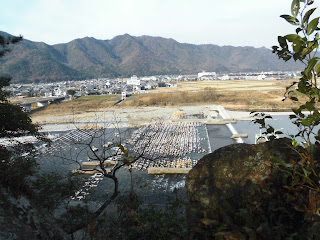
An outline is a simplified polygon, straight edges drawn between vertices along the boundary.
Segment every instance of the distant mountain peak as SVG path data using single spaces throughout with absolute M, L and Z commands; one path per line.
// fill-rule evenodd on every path
M 133 75 L 143 76 L 148 75 L 177 74 L 196 74 L 204 69 L 221 73 L 230 71 L 235 72 L 281 70 L 300 70 L 302 66 L 294 62 L 285 63 L 277 58 L 270 50 L 266 48 L 219 46 L 211 44 L 203 44 L 199 45 L 180 43 L 173 39 L 143 35 L 138 37 L 126 33 L 115 37 L 110 40 L 98 40 L 92 37 L 79 38 L 67 43 L 61 44 L 49 45 L 25 40 L 13 47 L 12 52 L 0 60 L 0 75 L 9 74 L 13 77 L 13 81 L 22 81 L 67 80 L 103 77 L 127 77 Z M 3 36 L 8 33 L 0 32 Z

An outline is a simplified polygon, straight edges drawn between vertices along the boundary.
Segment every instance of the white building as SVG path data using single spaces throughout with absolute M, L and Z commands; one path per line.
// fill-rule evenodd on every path
M 52 96 L 66 96 L 66 91 L 64 91 L 59 87 L 55 87 L 57 88 L 54 88 L 52 92 Z
M 229 80 L 229 75 L 223 75 L 221 78 L 221 80 Z
M 126 91 L 122 91 L 122 95 L 121 93 L 122 97 L 122 100 L 126 99 L 127 93 Z
M 201 79 L 203 77 L 208 77 L 208 76 L 212 77 L 216 77 L 217 76 L 216 72 L 208 72 L 202 71 L 204 72 L 198 73 L 198 79 Z
M 136 75 L 134 75 L 129 79 L 127 81 L 127 85 L 131 85 L 138 86 L 140 85 L 140 79 L 138 79 Z

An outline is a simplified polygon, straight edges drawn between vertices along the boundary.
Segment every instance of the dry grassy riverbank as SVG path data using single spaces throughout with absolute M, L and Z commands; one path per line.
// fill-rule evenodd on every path
M 39 124 L 67 122 L 84 122 L 96 119 L 118 119 L 126 121 L 130 121 L 137 118 L 144 121 L 149 121 L 156 118 L 172 118 L 174 113 L 183 111 L 189 114 L 194 114 L 208 111 L 208 109 L 214 105 L 221 105 L 230 110 L 241 111 L 250 111 L 255 110 L 268 111 L 282 111 L 289 110 L 296 104 L 289 100 L 283 102 L 281 100 L 285 91 L 285 87 L 289 85 L 293 80 L 281 81 L 277 80 L 271 81 L 250 81 L 239 80 L 235 81 L 213 81 L 185 82 L 179 83 L 177 88 L 165 88 L 153 90 L 148 94 L 133 95 L 119 105 L 113 106 L 120 98 L 120 96 L 86 96 L 78 99 L 50 105 L 44 109 L 31 114 L 32 119 Z

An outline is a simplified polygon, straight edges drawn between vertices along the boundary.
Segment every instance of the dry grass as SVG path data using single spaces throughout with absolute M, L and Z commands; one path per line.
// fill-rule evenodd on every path
M 261 90 L 259 91 L 277 90 L 281 90 L 292 83 L 293 80 L 263 80 L 265 81 L 257 80 L 230 80 L 226 81 L 217 80 L 213 81 L 201 81 L 179 82 L 178 87 L 172 88 L 159 88 L 148 91 L 151 93 L 167 93 L 171 92 L 192 91 L 201 91 L 208 87 L 214 88 L 217 91 L 254 91 Z
M 220 97 L 213 89 L 209 89 L 199 92 L 186 92 L 186 91 L 174 93 L 160 93 L 139 95 L 135 95 L 129 98 L 121 104 L 123 106 L 136 106 L 134 107 L 141 106 L 171 106 L 189 104 L 194 104 L 213 103 Z
M 92 124 L 88 124 L 86 125 L 77 127 L 79 128 L 77 129 L 89 130 L 93 130 L 102 129 L 103 127 L 99 125 L 95 124 L 96 125 Z
M 177 106 L 203 104 L 215 104 L 222 105 L 228 109 L 233 110 L 248 110 L 269 109 L 274 111 L 288 109 L 300 105 L 300 103 L 296 103 L 289 100 L 281 101 L 285 91 L 285 87 L 290 85 L 293 80 L 281 81 L 252 81 L 239 80 L 235 81 L 212 81 L 190 82 L 181 82 L 177 88 L 165 88 L 152 91 L 148 94 L 133 95 L 116 107 L 132 107 L 159 106 Z M 109 96 L 87 96 L 74 100 L 50 105 L 43 110 L 33 113 L 33 117 L 40 116 L 57 116 L 77 114 L 87 112 L 99 111 L 110 108 L 114 103 L 120 99 L 120 96 L 117 97 L 108 95 Z M 174 91 L 166 93 L 161 91 Z
M 206 90 L 195 92 L 158 93 L 143 95 L 136 95 L 126 100 L 123 104 L 125 106 L 172 106 L 202 104 L 215 104 L 222 105 L 227 108 L 234 110 L 262 109 L 281 110 L 288 109 L 301 105 L 290 100 L 282 101 L 283 95 L 285 91 L 285 87 L 280 90 L 266 90 L 264 91 L 260 90 L 252 91 L 254 90 L 246 91 L 224 91 Z
M 174 112 L 173 115 L 174 118 L 179 119 L 185 116 L 186 114 L 186 112 L 181 111 L 179 112 Z
M 38 97 L 28 97 L 26 98 L 17 98 L 9 99 L 10 103 L 16 103 L 26 101 L 35 100 L 40 98 Z
M 110 95 L 105 95 L 101 96 L 84 96 L 74 100 L 66 101 L 60 103 L 54 104 L 52 104 L 48 106 L 44 109 L 33 113 L 32 116 L 55 115 L 57 116 L 62 115 L 68 115 L 77 114 L 85 112 L 93 112 L 102 109 L 108 108 L 114 105 L 120 98 L 120 96 Z

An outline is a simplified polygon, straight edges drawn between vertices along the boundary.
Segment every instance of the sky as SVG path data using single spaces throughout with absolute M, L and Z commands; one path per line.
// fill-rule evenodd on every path
M 203 44 L 215 44 L 221 46 L 229 45 L 234 46 L 270 47 L 277 44 L 277 36 L 294 33 L 295 27 L 289 24 L 279 16 L 283 14 L 290 14 L 291 0 L 9 0 L 0 0 L 5 2 L 1 4 L 0 25 L 0 30 L 15 35 L 21 35 L 28 40 L 53 44 L 69 42 L 77 38 L 92 37 L 99 39 L 108 40 L 120 35 L 128 33 L 133 36 L 148 35 L 174 39 L 180 43 Z M 315 0 L 314 7 L 319 7 L 319 0 Z M 319 9 L 313 14 L 319 17 Z

